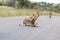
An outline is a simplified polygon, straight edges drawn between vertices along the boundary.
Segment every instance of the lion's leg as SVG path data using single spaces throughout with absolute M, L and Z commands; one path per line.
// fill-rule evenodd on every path
M 36 28 L 38 25 L 38 23 L 36 21 L 34 25 Z
M 25 24 L 22 25 L 27 26 L 26 22 Z
M 23 21 L 23 22 L 24 27 L 25 26 L 27 25 L 26 20 Z

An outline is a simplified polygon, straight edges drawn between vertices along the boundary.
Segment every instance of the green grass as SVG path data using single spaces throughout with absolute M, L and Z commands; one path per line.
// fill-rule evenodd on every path
M 4 17 L 13 16 L 24 16 L 29 15 L 29 16 L 37 12 L 35 11 L 37 10 L 29 9 L 16 9 L 12 7 L 0 6 L 0 17 Z M 40 11 L 40 15 L 49 15 L 49 11 Z M 60 16 L 60 13 L 57 13 L 53 12 L 53 15 L 56 16 Z

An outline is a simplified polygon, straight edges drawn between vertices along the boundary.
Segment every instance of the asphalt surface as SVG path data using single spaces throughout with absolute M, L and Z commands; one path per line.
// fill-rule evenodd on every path
M 23 26 L 23 23 L 22 22 L 24 18 L 23 16 L 18 16 L 20 17 L 0 17 L 0 40 L 60 40 L 60 16 L 52 16 L 51 20 L 48 16 L 40 16 L 37 21 L 38 23 L 38 27 L 35 27 Z M 21 26 L 19 26 L 20 23 Z

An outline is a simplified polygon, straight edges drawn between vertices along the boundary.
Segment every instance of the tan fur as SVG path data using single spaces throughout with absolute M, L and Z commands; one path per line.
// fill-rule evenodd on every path
M 23 23 L 23 25 L 28 26 L 28 25 L 31 26 L 36 27 L 37 24 L 36 21 L 39 16 L 38 14 L 33 14 L 33 16 L 28 18 L 24 18 Z

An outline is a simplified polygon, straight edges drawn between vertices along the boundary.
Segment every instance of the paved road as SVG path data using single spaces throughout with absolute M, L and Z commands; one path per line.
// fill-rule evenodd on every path
M 25 18 L 21 16 L 22 17 L 6 17 L 2 18 L 1 16 L 0 21 L 0 40 L 60 40 L 60 16 L 53 16 L 50 20 L 48 16 L 40 16 L 38 19 L 38 26 L 40 27 L 26 27 L 22 25 L 22 20 Z M 22 26 L 19 26 L 20 23 Z

